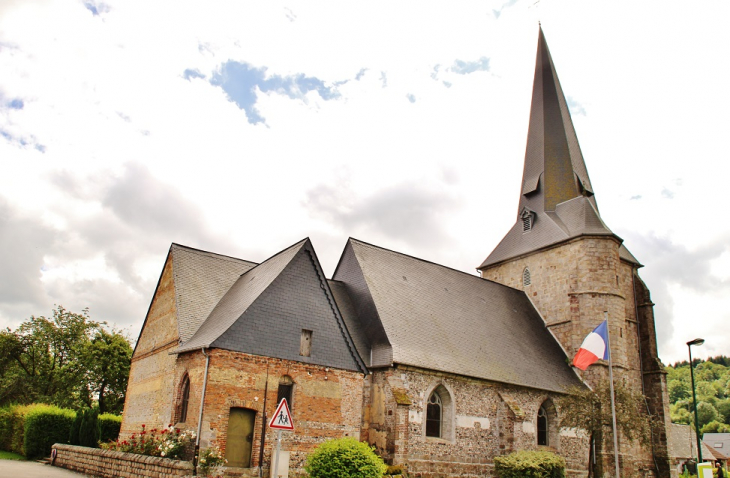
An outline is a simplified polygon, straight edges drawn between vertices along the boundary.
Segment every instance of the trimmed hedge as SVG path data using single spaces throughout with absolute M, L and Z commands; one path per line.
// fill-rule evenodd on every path
M 565 469 L 566 463 L 563 458 L 553 453 L 545 451 L 520 451 L 507 455 L 494 457 L 495 471 L 498 478 L 565 478 Z
M 117 440 L 121 429 L 122 417 L 107 413 L 98 416 L 99 435 L 99 443 L 105 443 Z
M 53 443 L 66 443 L 68 439 L 70 430 L 76 414 L 71 410 L 64 409 L 54 406 L 38 404 L 31 405 L 25 414 L 24 421 L 23 453 L 29 460 L 50 455 Z
M 21 414 L 18 409 L 22 408 L 16 405 L 12 405 L 0 409 L 0 450 L 13 452 L 17 454 L 22 454 L 23 430 L 23 419 Z

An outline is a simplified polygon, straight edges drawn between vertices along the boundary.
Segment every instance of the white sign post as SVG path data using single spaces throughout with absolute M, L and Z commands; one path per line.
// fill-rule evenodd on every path
M 282 430 L 294 431 L 294 426 L 293 422 L 286 398 L 283 397 L 270 421 L 268 426 L 273 429 L 277 429 L 277 445 L 274 469 L 274 477 L 278 478 L 278 470 L 279 458 L 281 443 L 281 434 Z

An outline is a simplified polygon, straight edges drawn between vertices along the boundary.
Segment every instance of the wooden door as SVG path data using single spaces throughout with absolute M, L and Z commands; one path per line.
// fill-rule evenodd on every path
M 229 417 L 225 457 L 228 461 L 228 466 L 235 467 L 250 467 L 255 417 L 255 410 L 240 408 L 231 408 Z

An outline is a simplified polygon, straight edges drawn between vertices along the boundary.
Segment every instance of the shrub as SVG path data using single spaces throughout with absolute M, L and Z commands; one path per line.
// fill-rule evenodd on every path
M 80 426 L 79 433 L 79 445 L 81 446 L 93 448 L 98 448 L 99 438 L 99 430 L 98 421 L 99 411 L 97 407 L 92 409 L 83 410 L 83 415 Z
M 78 410 L 75 415 L 74 421 L 73 421 L 69 435 L 68 443 L 72 445 L 80 445 L 79 436 L 80 428 L 83 417 L 83 410 Z
M 28 407 L 24 417 L 23 453 L 28 459 L 32 459 L 50 455 L 53 443 L 66 443 L 68 439 L 75 415 L 73 411 L 49 405 L 37 404 Z
M 563 458 L 553 453 L 545 451 L 520 451 L 507 455 L 495 457 L 494 461 L 495 465 L 495 471 L 498 478 L 565 478 L 565 468 L 566 464 Z
M 103 443 L 111 441 L 116 441 L 119 435 L 121 427 L 122 417 L 112 414 L 106 413 L 99 415 L 98 419 L 99 437 L 99 442 Z
M 198 463 L 198 476 L 202 476 L 206 477 L 213 473 L 217 473 L 219 467 L 223 466 L 227 462 L 221 453 L 220 449 L 214 446 L 214 447 L 204 449 L 200 451 Z
M 154 429 L 147 431 L 145 425 L 142 425 L 142 430 L 138 433 L 133 433 L 128 440 L 123 440 L 117 439 L 116 441 L 100 444 L 101 448 L 110 450 L 175 459 L 180 457 L 190 448 L 195 437 L 195 433 L 191 431 L 183 431 L 170 427 L 162 430 Z
M 304 468 L 312 478 L 338 478 L 342 477 L 361 478 L 381 478 L 387 468 L 383 461 L 373 450 L 370 446 L 351 437 L 345 437 L 327 441 L 318 446 L 308 457 Z
M 15 423 L 19 418 L 15 410 L 17 406 L 8 406 L 6 407 L 0 408 L 0 450 L 8 451 L 12 451 L 12 439 L 14 435 L 14 430 L 16 427 Z

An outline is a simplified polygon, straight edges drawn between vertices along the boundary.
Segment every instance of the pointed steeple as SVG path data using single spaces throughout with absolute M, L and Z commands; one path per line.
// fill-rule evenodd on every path
M 541 26 L 539 34 L 530 119 L 519 211 L 526 207 L 536 210 L 554 211 L 558 204 L 579 196 L 591 197 L 591 203 L 596 206 L 591 185 L 566 101 Z
M 582 235 L 608 235 L 615 236 L 603 222 L 598 211 L 593 191 L 566 101 L 541 26 L 539 32 L 535 73 L 521 192 L 516 223 L 479 269 Z M 626 260 L 638 262 L 625 248 L 621 246 L 621 257 Z

